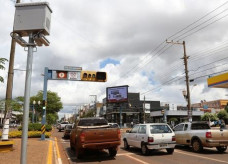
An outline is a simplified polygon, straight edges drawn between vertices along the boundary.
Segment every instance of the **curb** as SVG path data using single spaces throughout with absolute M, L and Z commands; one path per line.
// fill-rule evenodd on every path
M 0 152 L 8 152 L 13 150 L 13 146 L 14 142 L 13 140 L 10 140 L 6 141 L 0 141 Z

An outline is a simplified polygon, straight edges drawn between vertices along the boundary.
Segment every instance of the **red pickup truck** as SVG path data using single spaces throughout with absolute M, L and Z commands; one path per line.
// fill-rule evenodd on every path
M 92 149 L 97 150 L 108 149 L 110 157 L 111 156 L 112 157 L 116 156 L 118 147 L 121 143 L 121 138 L 120 129 L 118 128 L 112 128 L 104 118 L 96 117 L 92 117 L 94 118 L 82 118 L 76 121 L 76 122 L 71 132 L 70 137 L 70 148 L 76 151 L 76 156 L 78 159 L 82 157 L 86 149 Z

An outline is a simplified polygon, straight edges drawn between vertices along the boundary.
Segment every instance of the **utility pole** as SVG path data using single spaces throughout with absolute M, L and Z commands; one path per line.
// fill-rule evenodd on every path
M 90 95 L 88 96 L 94 97 L 94 110 L 96 113 L 96 107 L 97 99 L 97 95 Z
M 146 119 L 145 114 L 145 94 L 144 97 L 144 102 L 143 106 L 144 118 L 144 125 L 146 122 L 145 119 L 146 121 L 145 117 Z
M 188 61 L 187 61 L 189 57 L 189 56 L 186 55 L 186 51 L 185 42 L 184 40 L 182 43 L 177 42 L 169 41 L 166 40 L 166 43 L 176 44 L 180 44 L 183 45 L 184 53 L 184 54 L 183 58 L 180 58 L 184 60 L 185 70 L 186 81 L 187 93 L 187 100 L 188 106 L 187 104 L 188 110 L 188 118 L 189 122 L 192 122 L 192 115 L 191 104 L 190 91 L 189 86 L 189 82 L 188 67 Z
M 7 80 L 6 96 L 5 101 L 5 107 L 3 123 L 3 129 L 5 129 L 5 124 L 6 122 L 10 121 L 8 120 L 9 118 L 6 118 L 8 114 L 7 114 L 10 109 L 11 111 L 10 107 L 10 103 L 12 99 L 13 80 L 14 72 L 14 64 L 15 52 L 16 42 L 14 38 L 16 35 L 17 34 L 13 34 L 14 37 L 12 37 L 11 42 L 10 56 L 9 61 L 8 75 Z M 6 136 L 3 133 L 2 138 L 4 140 L 4 137 L 6 137 L 5 139 L 8 140 L 8 132 L 5 133 L 7 133 Z M 20 3 L 20 0 L 17 0 L 16 3 Z M 7 121 L 5 120 L 7 119 Z M 8 124 L 7 126 L 9 126 Z

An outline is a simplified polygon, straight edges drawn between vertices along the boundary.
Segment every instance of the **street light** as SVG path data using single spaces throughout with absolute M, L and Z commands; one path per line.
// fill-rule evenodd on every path
M 34 123 L 34 116 L 35 108 L 34 110 L 36 102 L 35 100 L 33 101 L 33 105 L 32 118 L 32 123 Z M 37 102 L 38 104 L 39 106 L 41 102 L 40 101 Z

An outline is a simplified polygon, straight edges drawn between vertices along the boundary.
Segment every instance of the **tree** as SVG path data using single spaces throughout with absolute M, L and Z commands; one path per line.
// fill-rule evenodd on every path
M 226 110 L 221 110 L 217 115 L 218 118 L 221 119 L 225 120 L 228 119 L 228 112 L 227 114 Z
M 81 118 L 94 117 L 94 111 L 92 110 L 88 110 Z
M 201 116 L 201 120 L 206 121 L 213 121 L 218 120 L 218 118 L 216 114 L 208 113 L 209 112 L 205 113 L 205 114 Z
M 228 102 L 227 105 L 225 107 L 226 112 L 228 113 Z
M 53 113 L 49 113 L 48 115 L 47 113 L 46 120 L 47 118 L 47 123 L 51 125 L 56 123 L 58 119 L 58 114 L 57 113 L 51 114 Z
M 47 94 L 47 105 L 46 110 L 48 115 L 48 113 L 54 114 L 58 112 L 63 108 L 62 104 L 61 99 L 58 95 L 58 94 L 54 92 L 48 91 Z M 36 96 L 32 96 L 30 100 L 30 104 L 32 104 L 35 99 L 36 102 L 41 101 L 41 105 L 42 104 L 43 96 L 43 91 L 39 91 Z M 38 106 L 36 106 L 36 110 L 41 113 L 42 113 L 42 105 Z
M 4 70 L 5 69 L 4 65 L 7 60 L 8 62 L 8 60 L 4 58 L 0 58 L 0 70 Z M 4 80 L 4 79 L 1 75 L 0 78 L 0 82 L 2 82 L 3 84 Z

